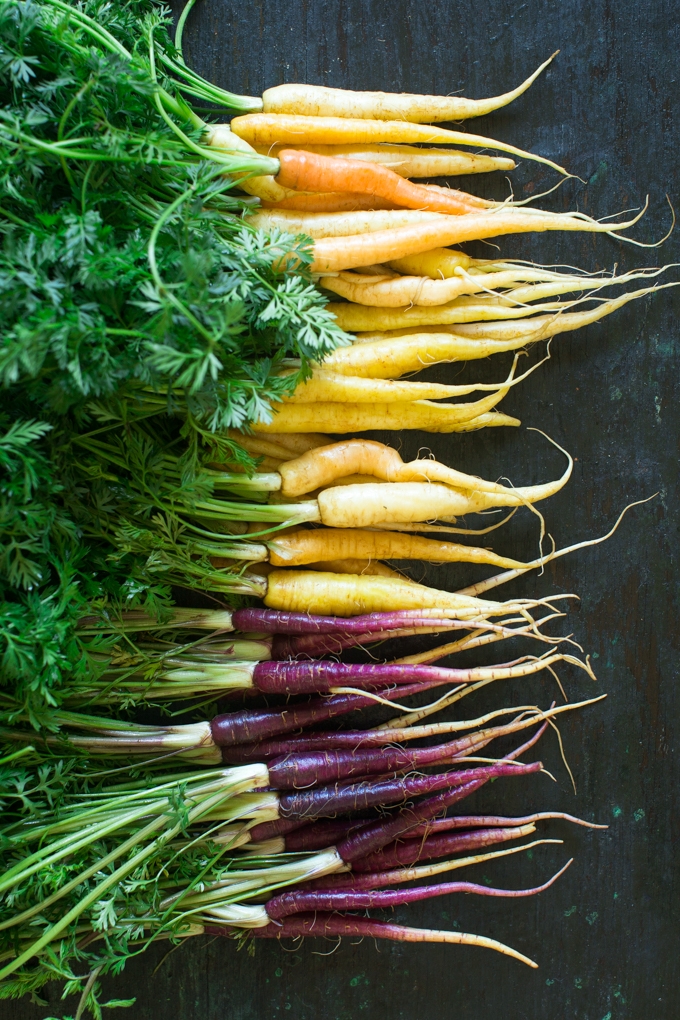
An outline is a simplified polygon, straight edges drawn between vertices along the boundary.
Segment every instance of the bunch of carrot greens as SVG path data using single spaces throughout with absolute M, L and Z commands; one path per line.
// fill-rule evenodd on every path
M 389 445 L 343 436 L 378 428 L 452 432 L 520 423 L 494 408 L 529 372 L 490 384 L 447 386 L 403 378 L 425 366 L 515 350 L 587 324 L 658 288 L 650 285 L 603 300 L 601 289 L 650 279 L 663 270 L 593 276 L 505 260 L 477 260 L 443 246 L 510 233 L 562 229 L 620 234 L 636 220 L 615 223 L 481 199 L 410 179 L 512 169 L 512 159 L 466 151 L 486 148 L 559 166 L 492 139 L 430 125 L 484 114 L 522 95 L 549 62 L 512 92 L 488 101 L 349 92 L 294 84 L 268 90 L 261 99 L 226 93 L 187 68 L 180 48 L 189 2 L 171 43 L 165 13 L 149 0 L 110 6 L 98 0 L 0 0 L 2 347 L 0 698 L 3 875 L 0 879 L 0 995 L 35 994 L 55 976 L 81 996 L 77 1012 L 102 1010 L 99 980 L 151 943 L 203 933 L 276 937 L 360 933 L 401 940 L 470 943 L 531 960 L 488 937 L 405 927 L 361 915 L 363 911 L 462 891 L 509 898 L 543 892 L 557 876 L 530 890 L 501 890 L 466 882 L 408 884 L 553 840 L 489 849 L 531 835 L 544 818 L 591 824 L 554 811 L 520 817 L 445 814 L 490 781 L 541 772 L 540 761 L 519 762 L 561 713 L 588 704 L 504 706 L 476 718 L 434 722 L 430 718 L 489 684 L 571 665 L 592 675 L 589 663 L 548 630 L 560 613 L 555 599 L 494 601 L 481 594 L 587 542 L 520 561 L 442 535 L 485 535 L 499 524 L 475 529 L 459 517 L 491 510 L 529 508 L 547 498 L 567 483 L 573 462 L 555 482 L 517 487 L 480 479 L 426 458 L 405 463 Z M 503 571 L 455 593 L 419 585 L 382 560 L 482 563 Z M 518 638 L 546 649 L 471 668 L 434 665 L 444 658 Z M 454 639 L 423 652 L 379 662 L 382 641 L 441 634 Z M 230 125 L 207 123 L 189 103 L 195 99 L 237 112 Z M 527 730 L 526 743 L 491 758 L 487 746 Z M 370 649 L 371 662 L 339 662 L 343 651 Z M 191 591 L 208 595 L 210 610 L 186 606 Z M 398 713 L 366 727 L 366 708 Z

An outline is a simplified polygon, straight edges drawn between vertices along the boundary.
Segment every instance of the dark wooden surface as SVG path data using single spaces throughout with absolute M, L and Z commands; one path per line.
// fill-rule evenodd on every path
M 545 506 L 548 527 L 560 545 L 601 534 L 627 502 L 660 492 L 651 504 L 633 511 L 609 543 L 557 562 L 543 577 L 526 577 L 506 594 L 579 592 L 564 626 L 592 653 L 599 680 L 597 687 L 571 669 L 560 670 L 571 698 L 607 691 L 607 701 L 562 722 L 561 729 L 579 792 L 574 797 L 553 737 L 546 738 L 540 755 L 556 777 L 493 784 L 473 807 L 512 812 L 557 808 L 610 824 L 607 833 L 587 833 L 554 822 L 541 831 L 565 841 L 459 876 L 513 886 L 541 882 L 572 855 L 576 862 L 556 886 L 537 899 L 507 903 L 458 897 L 397 911 L 402 922 L 494 935 L 538 960 L 538 972 L 482 949 L 344 942 L 341 946 L 310 940 L 300 949 L 259 943 L 252 958 L 227 941 L 192 940 L 166 959 L 160 947 L 134 963 L 115 984 L 115 995 L 138 995 L 128 1020 L 233 1020 L 377 1018 L 487 1020 L 673 1020 L 678 1014 L 678 693 L 677 500 L 678 460 L 678 292 L 667 291 L 621 310 L 601 324 L 555 340 L 551 360 L 506 399 L 502 409 L 547 432 L 579 458 L 569 487 Z M 542 203 L 549 208 L 577 207 L 598 217 L 640 205 L 649 193 L 651 210 L 634 233 L 644 242 L 659 238 L 670 223 L 665 192 L 677 203 L 679 31 L 673 0 L 565 0 L 545 3 L 492 0 L 472 6 L 444 0 L 304 0 L 300 2 L 204 0 L 188 21 L 187 57 L 202 74 L 231 89 L 255 94 L 281 81 L 305 81 L 335 86 L 487 96 L 512 87 L 558 47 L 562 54 L 526 96 L 504 111 L 470 124 L 470 129 L 540 152 L 567 166 L 587 182 L 570 181 Z M 542 437 L 523 428 L 454 436 L 403 435 L 403 450 L 412 456 L 424 445 L 447 463 L 493 477 L 507 475 L 516 483 L 540 481 L 561 472 L 563 461 Z M 677 234 L 659 250 L 644 251 L 615 241 L 572 235 L 502 239 L 503 255 L 598 269 L 680 262 Z M 472 715 L 493 705 L 551 701 L 556 687 L 547 676 L 501 687 L 466 704 Z M 525 511 L 494 539 L 494 548 L 514 555 L 536 555 L 536 521 Z M 502 378 L 509 361 L 502 359 L 435 372 L 446 381 Z M 554 183 L 554 176 L 527 162 L 511 178 L 518 198 Z M 441 587 L 459 587 L 475 575 L 461 568 L 430 567 L 413 575 Z M 0 1020 L 33 1020 L 61 1010 L 55 994 L 48 1009 L 15 1003 L 0 1006 Z M 500 176 L 465 180 L 462 186 L 486 195 L 508 194 Z M 479 243 L 470 252 L 488 256 L 495 250 Z

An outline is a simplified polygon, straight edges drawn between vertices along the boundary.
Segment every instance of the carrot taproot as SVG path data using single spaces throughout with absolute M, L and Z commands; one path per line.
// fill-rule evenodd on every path
M 365 332 L 407 329 L 414 331 L 423 326 L 450 325 L 472 322 L 481 322 L 527 318 L 541 312 L 559 312 L 563 305 L 559 302 L 544 302 L 538 305 L 514 304 L 511 292 L 507 295 L 483 295 L 461 296 L 449 302 L 432 306 L 412 304 L 401 307 L 372 307 L 346 302 L 331 302 L 326 306 L 340 328 L 348 332 Z
M 471 404 L 439 404 L 426 401 L 397 402 L 377 405 L 332 403 L 298 404 L 283 404 L 275 413 L 271 423 L 259 422 L 253 424 L 254 432 L 282 431 L 288 428 L 292 431 L 316 430 L 320 425 L 333 433 L 361 432 L 365 431 L 413 429 L 430 432 L 448 432 L 470 431 L 485 427 L 506 426 L 520 426 L 520 420 L 498 412 L 487 412 L 486 408 L 494 406 L 508 391 L 502 391 Z
M 305 116 L 282 114 L 253 113 L 234 117 L 230 123 L 231 130 L 255 148 L 280 143 L 306 144 L 381 143 L 435 143 L 492 149 L 544 164 L 564 175 L 568 175 L 565 169 L 552 161 L 505 143 L 483 136 L 426 125 L 395 120 L 366 120 L 358 118 L 343 118 L 328 116 Z
M 431 250 L 397 259 L 391 260 L 386 264 L 392 269 L 401 274 L 420 276 L 426 276 L 434 280 L 447 279 L 456 275 L 456 271 L 460 269 L 468 270 L 478 264 L 484 264 L 487 260 L 476 260 L 462 252 L 452 250 L 445 247 L 436 247 Z
M 299 146 L 288 144 L 260 147 L 256 150 L 274 158 L 282 148 L 301 148 L 320 155 L 374 162 L 386 165 L 401 176 L 409 178 L 420 177 L 433 178 L 491 172 L 497 170 L 510 171 L 516 168 L 514 160 L 504 157 L 497 157 L 444 148 L 419 148 L 415 146 L 380 144 L 373 146 L 348 144 L 342 145 L 311 145 Z
M 347 916 L 337 913 L 325 914 L 317 911 L 309 914 L 299 914 L 265 926 L 253 928 L 251 935 L 257 938 L 277 938 L 327 937 L 380 938 L 401 942 L 426 942 L 468 945 L 491 949 L 516 959 L 535 969 L 539 966 L 526 956 L 496 940 L 481 936 L 459 932 L 412 928 L 390 922 L 351 915 Z M 234 934 L 226 927 L 207 923 L 202 929 L 205 934 L 215 936 Z
M 472 276 L 461 267 L 447 278 L 431 279 L 427 276 L 370 276 L 357 272 L 342 272 L 320 277 L 319 282 L 324 289 L 335 293 L 351 302 L 368 306 L 396 309 L 409 306 L 441 306 L 467 295 L 478 295 L 484 303 L 483 293 L 509 306 L 543 299 L 571 292 L 582 292 L 596 290 L 615 285 L 619 286 L 641 278 L 648 279 L 664 270 L 644 270 L 616 276 L 590 276 L 562 274 L 535 268 L 511 265 L 495 271 L 479 272 Z
M 265 90 L 262 95 L 263 112 L 271 114 L 292 114 L 308 116 L 359 117 L 375 120 L 398 120 L 412 122 L 455 121 L 483 115 L 507 105 L 523 94 L 549 65 L 557 54 L 558 50 L 524 81 L 516 88 L 502 95 L 481 100 L 472 100 L 456 96 L 441 96 L 401 93 L 365 92 L 302 84 L 284 84 Z
M 347 439 L 315 449 L 281 466 L 282 492 L 288 496 L 297 496 L 329 484 L 337 478 L 356 473 L 383 479 L 387 482 L 439 482 L 474 492 L 491 492 L 505 495 L 513 491 L 501 483 L 489 481 L 454 469 L 428 458 L 422 458 L 405 463 L 397 450 L 375 440 Z M 568 465 L 558 484 L 559 489 L 568 481 L 572 467 L 571 457 L 564 449 L 556 447 L 567 456 Z
M 248 213 L 244 218 L 245 222 L 256 229 L 261 229 L 267 232 L 277 229 L 293 235 L 304 234 L 315 239 L 334 238 L 395 229 L 400 227 L 430 223 L 445 226 L 451 222 L 451 217 L 444 213 L 410 209 L 349 211 L 328 213 L 320 212 L 301 212 L 275 208 Z
M 414 209 L 426 209 L 459 215 L 477 209 L 489 208 L 493 203 L 453 189 L 435 188 L 413 183 L 381 164 L 347 158 L 343 159 L 321 155 L 298 149 L 282 149 L 278 155 L 280 170 L 275 180 L 281 187 L 308 192 L 345 192 L 371 195 L 391 202 L 398 206 Z
M 604 233 L 626 240 L 620 232 L 636 224 L 642 213 L 630 220 L 615 223 L 598 221 L 573 213 L 559 214 L 523 208 L 519 209 L 495 209 L 448 218 L 444 221 L 421 222 L 352 236 L 329 236 L 317 239 L 314 245 L 314 260 L 310 268 L 317 273 L 343 270 L 390 261 L 429 250 L 437 246 L 448 245 L 516 233 L 552 231 L 556 230 Z M 364 216 L 378 215 L 395 216 L 399 213 L 365 213 Z M 419 212 L 420 218 L 439 214 Z
M 486 549 L 391 532 L 367 531 L 359 529 L 328 529 L 298 530 L 278 536 L 269 543 L 269 562 L 276 566 L 296 566 L 308 564 L 318 564 L 323 560 L 345 560 L 350 556 L 364 563 L 385 559 L 412 559 L 430 562 L 465 562 L 495 565 L 510 568 L 516 567 L 520 568 L 525 565 L 513 559 L 500 556 Z
M 376 404 L 420 400 L 436 400 L 467 395 L 478 390 L 499 393 L 508 383 L 495 383 L 452 385 L 406 381 L 392 381 L 376 380 L 361 376 L 354 377 L 346 374 L 329 372 L 322 367 L 313 370 L 310 378 L 299 384 L 291 394 L 283 398 L 283 404 L 343 402 Z M 516 385 L 528 377 L 539 365 L 534 365 L 520 376 L 512 378 L 512 384 Z
M 309 612 L 349 617 L 371 612 L 421 609 L 444 609 L 455 610 L 461 619 L 472 619 L 504 614 L 511 610 L 512 603 L 490 602 L 426 587 L 411 581 L 382 577 L 366 577 L 329 573 L 279 569 L 271 572 L 267 579 L 267 592 L 263 602 L 268 608 L 298 612 L 302 608 Z
M 630 302 L 664 288 L 677 285 L 671 283 L 636 290 L 608 300 L 591 309 L 576 312 L 565 310 L 520 320 L 460 323 L 450 328 L 439 326 L 410 328 L 360 335 L 352 347 L 338 348 L 325 359 L 324 368 L 335 373 L 386 379 L 393 378 L 439 363 L 479 359 L 525 346 L 567 332 L 573 331 L 600 320 Z

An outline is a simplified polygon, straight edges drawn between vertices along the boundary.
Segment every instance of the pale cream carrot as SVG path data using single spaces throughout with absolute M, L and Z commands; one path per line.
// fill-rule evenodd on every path
M 635 224 L 641 214 L 628 221 L 612 222 L 600 222 L 575 214 L 559 214 L 524 208 L 490 210 L 429 222 L 424 221 L 403 226 L 350 236 L 321 237 L 314 246 L 314 261 L 310 269 L 319 273 L 338 271 L 400 259 L 406 256 L 428 251 L 435 247 L 516 233 L 552 231 L 556 230 L 604 233 L 620 236 L 620 231 Z M 399 216 L 395 213 L 367 214 L 372 215 Z M 414 213 L 424 217 L 438 214 Z
M 387 143 L 434 143 L 493 149 L 542 163 L 565 175 L 567 171 L 552 161 L 490 138 L 459 131 L 452 131 L 434 126 L 395 120 L 391 121 L 366 120 L 357 118 L 303 116 L 283 114 L 252 113 L 235 117 L 231 122 L 231 130 L 255 148 L 288 143 L 299 146 L 310 144 Z
M 450 542 L 424 538 L 416 535 L 348 528 L 342 529 L 318 528 L 305 530 L 299 529 L 289 531 L 269 541 L 269 562 L 275 566 L 298 566 L 312 564 L 318 566 L 324 559 L 349 563 L 365 562 L 373 564 L 376 559 L 419 560 L 438 563 L 453 562 L 465 562 L 492 565 L 512 569 L 526 566 L 519 561 L 498 555 L 487 549 Z M 364 573 L 360 568 L 341 572 Z
M 505 496 L 510 490 L 507 486 L 456 470 L 429 458 L 423 458 L 405 463 L 396 449 L 372 440 L 348 439 L 320 447 L 282 465 L 281 472 L 281 490 L 285 496 L 298 496 L 356 474 L 390 482 L 439 482 L 461 489 L 478 492 L 489 492 Z M 573 465 L 570 454 L 558 447 L 568 459 L 567 468 L 557 483 L 560 489 L 569 479 Z
M 461 150 L 431 148 L 425 149 L 414 146 L 381 144 L 372 146 L 348 144 L 344 145 L 305 145 L 304 150 L 321 155 L 380 163 L 389 167 L 401 176 L 409 178 L 427 177 L 433 178 L 491 172 L 496 170 L 510 171 L 516 168 L 514 160 L 504 157 L 497 157 L 465 152 Z M 258 152 L 275 158 L 284 145 L 258 147 Z
M 424 224 L 450 224 L 452 217 L 442 213 L 414 210 L 391 210 L 348 211 L 332 213 L 316 212 L 303 212 L 273 208 L 270 208 L 244 216 L 245 221 L 253 227 L 267 231 L 279 229 L 293 235 L 304 234 L 313 238 L 332 238 L 343 237 L 370 232 L 390 231 L 396 228 Z
M 299 149 L 282 149 L 278 156 L 280 169 L 275 182 L 283 187 L 308 192 L 340 192 L 367 194 L 393 203 L 398 206 L 414 209 L 426 209 L 458 215 L 477 209 L 487 208 L 495 204 L 464 192 L 451 189 L 415 184 L 397 174 L 386 166 L 370 162 L 324 156 Z
M 233 429 L 228 429 L 227 437 L 233 440 L 254 456 L 267 456 L 284 461 L 290 460 L 318 447 L 329 444 L 334 441 L 327 436 L 314 432 L 307 432 L 303 434 L 289 433 L 278 435 L 273 431 L 266 439 Z
M 359 117 L 377 120 L 397 120 L 421 122 L 455 121 L 483 115 L 507 105 L 523 94 L 557 55 L 557 51 L 520 85 L 513 90 L 502 95 L 481 100 L 472 100 L 456 96 L 421 95 L 404 93 L 361 92 L 295 83 L 280 85 L 267 90 L 262 94 L 263 112 L 278 114 L 289 113 L 308 116 Z

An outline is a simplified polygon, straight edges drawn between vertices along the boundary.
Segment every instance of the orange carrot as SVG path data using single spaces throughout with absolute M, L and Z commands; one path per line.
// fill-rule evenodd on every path
M 383 165 L 358 160 L 333 158 L 295 149 L 284 149 L 279 154 L 280 170 L 275 181 L 282 187 L 311 192 L 326 192 L 331 191 L 361 193 L 379 197 L 408 208 L 422 208 L 460 215 L 473 210 L 489 207 L 492 203 L 453 189 L 430 189 L 426 186 L 413 183 Z

